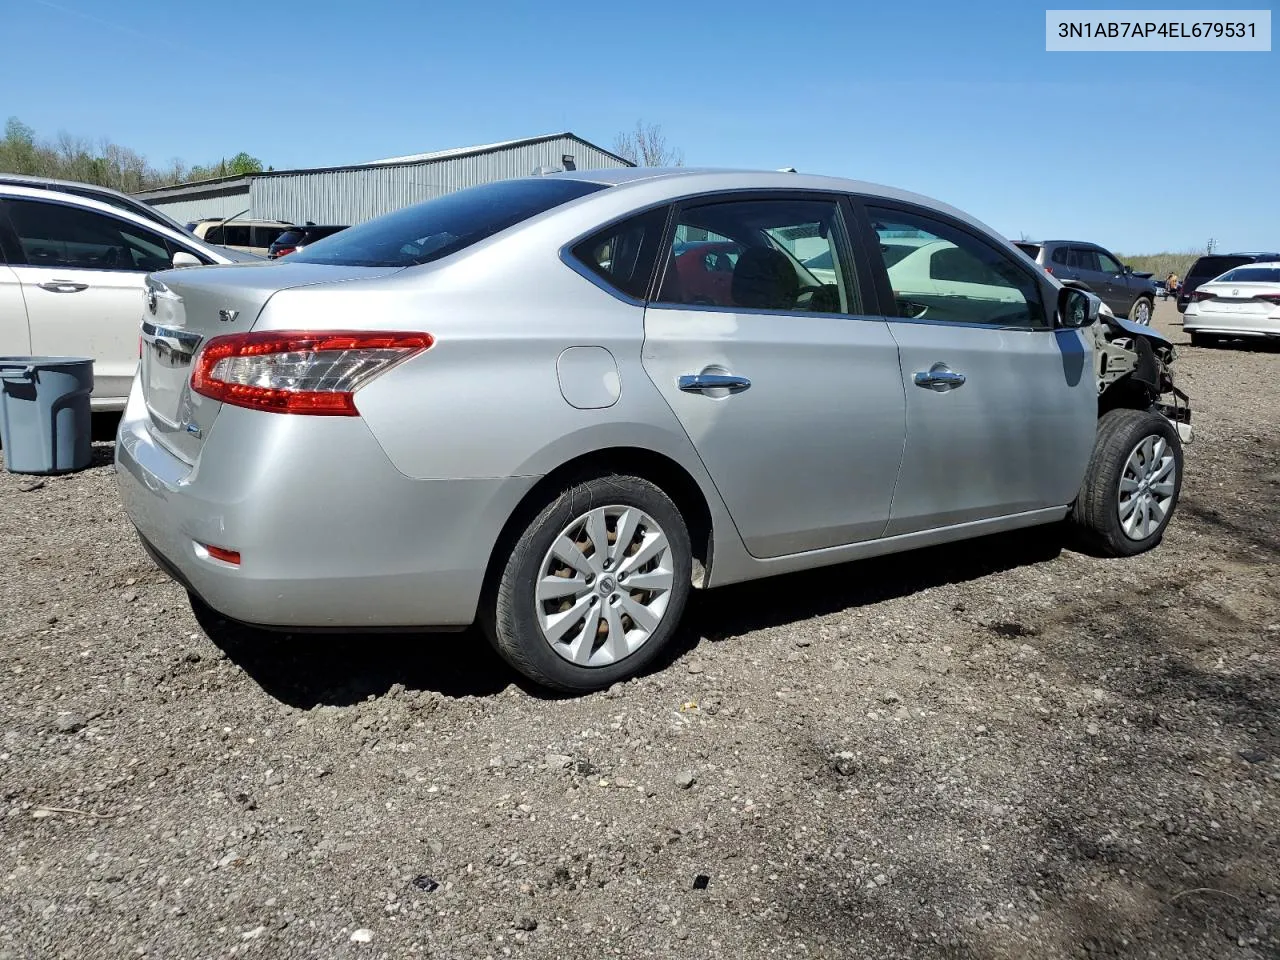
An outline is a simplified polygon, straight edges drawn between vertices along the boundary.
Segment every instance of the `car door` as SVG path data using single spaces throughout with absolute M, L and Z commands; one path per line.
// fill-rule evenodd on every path
M 5 201 L 5 212 L 19 248 L 19 261 L 13 264 L 27 308 L 32 355 L 86 356 L 95 360 L 93 398 L 98 401 L 126 398 L 138 361 L 138 341 L 145 273 L 170 267 L 170 249 L 165 239 L 128 220 L 59 201 L 11 198 Z
M 1097 401 L 1086 344 L 1078 331 L 1053 330 L 1055 305 L 1046 297 L 1053 289 L 990 238 L 970 226 L 910 205 L 867 201 L 865 228 L 885 248 L 914 241 L 918 252 L 899 260 L 884 258 L 876 265 L 881 303 L 887 305 L 885 320 L 898 346 L 907 405 L 907 427 L 903 461 L 886 535 L 893 536 L 1061 506 L 1073 501 L 1093 447 Z
M 1069 260 L 1075 265 L 1075 278 L 1083 282 L 1098 296 L 1109 305 L 1114 296 L 1110 276 L 1103 273 L 1101 269 L 1098 254 L 1095 248 L 1084 246 L 1072 246 Z
M 30 337 L 25 303 L 19 278 L 8 263 L 16 258 L 16 244 L 7 228 L 2 212 L 0 212 L 0 355 L 30 355 Z
M 1133 279 L 1125 273 L 1117 258 L 1099 248 L 1096 252 L 1100 281 L 1106 289 L 1096 291 L 1108 305 L 1116 315 L 1122 317 L 1127 316 L 1134 297 L 1130 288 Z
M 842 203 L 837 197 L 800 193 L 704 197 L 677 207 L 659 263 L 665 264 L 660 285 L 645 312 L 644 368 L 688 434 L 730 512 L 749 552 L 762 559 L 876 538 L 884 533 L 902 454 L 905 404 L 894 339 L 863 298 L 870 276 L 852 269 Z M 726 304 L 699 302 L 697 292 L 683 290 L 671 255 L 693 237 L 737 245 Z M 835 265 L 826 283 L 801 264 L 827 251 Z

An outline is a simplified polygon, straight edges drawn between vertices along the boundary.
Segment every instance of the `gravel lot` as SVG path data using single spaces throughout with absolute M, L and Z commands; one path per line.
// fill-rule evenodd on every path
M 1056 532 L 1041 530 L 698 595 L 681 645 L 659 672 L 592 697 L 553 700 L 522 686 L 476 635 L 288 638 L 236 628 L 200 611 L 143 556 L 115 495 L 109 439 L 96 444 L 94 469 L 59 479 L 0 474 L 0 727 L 0 957 L 764 957 L 1280 957 L 1280 399 L 1280 351 L 1183 348 L 1178 368 L 1197 415 L 1180 510 L 1162 548 L 1132 561 L 1097 560 L 1063 549 Z M 1158 304 L 1157 322 L 1186 344 L 1171 304 Z

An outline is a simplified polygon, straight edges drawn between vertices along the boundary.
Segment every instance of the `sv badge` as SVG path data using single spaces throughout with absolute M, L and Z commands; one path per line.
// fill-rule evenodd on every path
M 239 315 L 239 311 L 232 309 L 220 309 L 218 312 L 219 320 L 223 322 L 234 322 Z

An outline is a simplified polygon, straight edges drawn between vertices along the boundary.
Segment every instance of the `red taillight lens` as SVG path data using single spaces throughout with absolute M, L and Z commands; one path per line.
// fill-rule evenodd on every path
M 1198 289 L 1190 295 L 1190 300 L 1197 303 L 1212 299 L 1216 296 L 1213 292 L 1201 290 Z
M 280 248 L 272 254 L 272 257 L 279 258 L 295 252 L 298 249 L 294 246 Z
M 1053 268 L 1050 266 L 1045 266 L 1044 271 L 1048 274 L 1052 275 L 1053 273 Z
M 1261 300 L 1276 305 L 1280 305 L 1280 293 L 1269 293 L 1265 294 L 1259 294 L 1255 295 L 1254 299 Z
M 209 556 L 224 562 L 238 566 L 241 562 L 241 557 L 240 552 L 224 548 L 211 545 L 203 545 Z
M 215 337 L 208 341 L 196 356 L 191 377 L 192 391 L 228 404 L 277 413 L 346 416 L 358 416 L 354 401 L 355 391 L 394 366 L 431 347 L 435 339 L 427 333 L 344 331 L 282 331 L 237 334 Z

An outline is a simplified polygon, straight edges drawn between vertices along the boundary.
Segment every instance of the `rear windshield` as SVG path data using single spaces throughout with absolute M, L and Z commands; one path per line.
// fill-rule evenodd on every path
M 1251 282 L 1280 283 L 1280 268 L 1274 267 L 1245 266 L 1230 270 L 1218 278 L 1221 282 Z
M 421 203 L 346 229 L 294 255 L 295 262 L 361 266 L 413 266 L 441 259 L 525 220 L 567 202 L 603 189 L 603 185 L 568 179 L 529 179 L 492 182 Z
M 1238 266 L 1252 262 L 1252 258 L 1246 257 L 1216 256 L 1206 256 L 1198 259 L 1193 265 L 1187 275 L 1188 280 L 1198 279 L 1202 280 L 1215 277 L 1226 271 Z
M 279 235 L 276 239 L 274 245 L 287 246 L 295 246 L 299 243 L 303 236 L 302 230 L 287 230 Z

